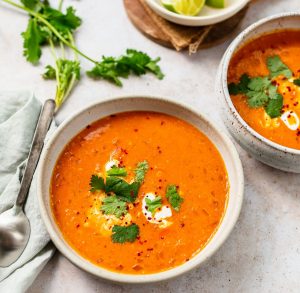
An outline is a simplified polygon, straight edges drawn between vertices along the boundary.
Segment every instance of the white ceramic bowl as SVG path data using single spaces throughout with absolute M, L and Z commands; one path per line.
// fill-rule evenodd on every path
M 222 105 L 222 117 L 227 128 L 235 139 L 243 148 L 257 159 L 266 164 L 285 171 L 300 173 L 300 150 L 298 150 L 282 146 L 267 139 L 254 130 L 244 121 L 235 108 L 232 102 L 228 91 L 227 80 L 227 74 L 230 61 L 233 55 L 244 45 L 249 41 L 261 35 L 283 29 L 300 29 L 300 13 L 284 13 L 263 19 L 255 23 L 243 31 L 230 45 L 224 55 L 219 67 L 216 84 L 216 91 Z
M 55 133 L 46 145 L 40 160 L 40 165 L 38 175 L 38 196 L 41 215 L 52 240 L 61 253 L 77 266 L 88 272 L 100 277 L 117 282 L 134 283 L 141 283 L 154 282 L 168 279 L 179 275 L 192 269 L 201 264 L 211 256 L 222 244 L 229 235 L 237 220 L 240 212 L 243 196 L 243 172 L 241 163 L 237 152 L 231 140 L 220 130 L 211 124 L 208 120 L 198 113 L 189 109 L 182 105 L 164 99 L 149 97 L 131 97 L 116 98 L 95 104 L 74 115 L 59 126 Z M 102 118 L 115 113 L 130 111 L 142 111 L 140 110 L 160 112 L 172 115 L 184 120 L 192 124 L 208 136 L 220 152 L 224 160 L 228 173 L 230 185 L 230 191 L 227 209 L 221 224 L 215 235 L 203 250 L 188 262 L 173 269 L 163 272 L 145 275 L 135 275 L 116 273 L 97 266 L 82 257 L 66 242 L 55 221 L 51 210 L 49 190 L 52 172 L 56 162 L 59 156 L 68 142 L 77 134 L 88 125 Z
M 178 14 L 170 11 L 163 7 L 160 0 L 145 0 L 148 5 L 158 14 L 162 17 L 172 22 L 183 25 L 190 26 L 204 26 L 213 24 L 221 22 L 229 18 L 234 15 L 239 11 L 246 6 L 246 4 L 251 0 L 225 0 L 226 4 L 226 7 L 222 9 L 217 9 L 206 6 L 203 7 L 198 16 L 187 16 Z

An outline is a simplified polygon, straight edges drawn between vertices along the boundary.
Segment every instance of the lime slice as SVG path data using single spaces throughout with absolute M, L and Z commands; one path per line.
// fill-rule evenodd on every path
M 205 0 L 161 0 L 163 6 L 167 9 L 173 12 L 184 15 L 193 16 L 197 15 L 201 10 L 205 4 Z
M 225 0 L 206 0 L 206 3 L 204 3 L 208 6 L 215 8 L 225 8 Z

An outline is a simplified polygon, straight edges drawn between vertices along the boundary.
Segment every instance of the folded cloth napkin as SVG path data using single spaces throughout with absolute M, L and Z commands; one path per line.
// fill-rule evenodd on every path
M 10 208 L 14 205 L 20 187 L 20 183 L 26 162 L 41 108 L 41 103 L 29 92 L 5 92 L 0 94 L 0 214 Z M 4 268 L 0 268 L 0 292 L 14 293 L 25 292 L 53 254 L 55 250 L 46 231 L 39 212 L 36 190 L 36 175 L 35 173 L 31 186 L 25 208 L 25 213 L 29 219 L 31 228 L 31 233 L 29 241 L 23 253 L 17 261 L 8 267 Z M 51 126 L 48 135 L 54 128 L 54 122 Z

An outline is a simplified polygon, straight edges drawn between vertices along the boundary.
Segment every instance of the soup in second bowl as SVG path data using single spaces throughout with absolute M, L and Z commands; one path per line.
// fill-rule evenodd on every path
M 229 188 L 226 168 L 218 150 L 206 136 L 193 126 L 177 118 L 163 114 L 150 112 L 129 112 L 109 116 L 87 127 L 69 142 L 57 161 L 52 177 L 51 198 L 53 213 L 60 230 L 68 243 L 83 257 L 101 267 L 121 273 L 140 274 L 155 273 L 173 268 L 188 261 L 205 247 L 218 228 L 225 212 Z
M 280 31 L 265 35 L 251 41 L 241 48 L 233 57 L 230 63 L 228 72 L 229 92 L 234 105 L 237 110 L 246 123 L 261 135 L 270 140 L 281 145 L 296 149 L 300 149 L 300 31 L 292 30 Z

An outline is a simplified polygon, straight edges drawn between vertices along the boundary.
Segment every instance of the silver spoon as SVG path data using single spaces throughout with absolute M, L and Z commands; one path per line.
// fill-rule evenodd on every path
M 23 252 L 28 242 L 31 230 L 29 221 L 23 210 L 31 183 L 33 175 L 37 165 L 43 146 L 45 137 L 49 128 L 54 115 L 55 105 L 54 100 L 48 99 L 44 104 L 36 128 L 31 148 L 29 154 L 28 160 L 21 183 L 21 185 L 17 199 L 14 207 L 6 211 L 0 215 L 0 267 L 7 267 L 16 261 Z

